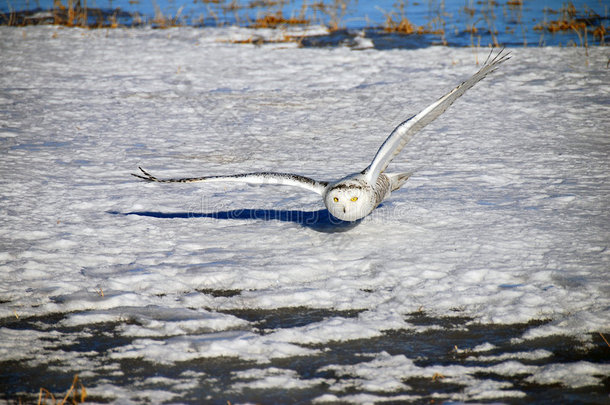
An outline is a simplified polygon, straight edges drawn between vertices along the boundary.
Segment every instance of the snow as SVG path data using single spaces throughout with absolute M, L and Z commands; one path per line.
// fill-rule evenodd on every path
M 591 386 L 597 384 L 600 376 L 607 376 L 610 372 L 610 365 L 606 364 L 595 364 L 583 361 L 583 362 L 564 364 L 554 364 L 545 366 L 539 371 L 526 378 L 528 382 L 547 384 L 559 382 L 565 386 L 576 388 Z
M 323 379 L 310 379 L 304 380 L 300 379 L 298 374 L 293 370 L 278 369 L 274 367 L 270 367 L 265 369 L 253 369 L 235 372 L 234 375 L 236 379 L 243 380 L 234 384 L 233 388 L 238 391 L 245 388 L 256 389 L 274 388 L 289 389 L 303 389 L 323 383 L 328 382 Z
M 235 392 L 250 389 L 329 387 L 315 395 L 316 402 L 348 401 L 360 403 L 422 399 L 406 379 L 420 377 L 459 384 L 464 388 L 443 398 L 456 401 L 520 399 L 527 394 L 509 382 L 481 377 L 481 373 L 525 377 L 530 383 L 570 387 L 599 386 L 610 371 L 606 362 L 542 363 L 553 355 L 545 349 L 500 353 L 494 341 L 481 342 L 465 353 L 480 365 L 420 365 L 415 358 L 370 349 L 357 365 L 336 362 L 318 368 L 341 377 L 308 378 L 277 362 L 323 355 L 325 345 L 382 337 L 397 329 L 419 334 L 445 327 L 439 320 L 428 326 L 414 325 L 406 315 L 420 312 L 438 320 L 458 315 L 484 325 L 511 325 L 539 321 L 511 341 L 514 346 L 554 335 L 579 340 L 586 346 L 597 333 L 610 334 L 609 130 L 607 53 L 605 48 L 514 48 L 511 60 L 469 92 L 406 147 L 389 169 L 414 173 L 405 186 L 357 226 L 333 228 L 318 196 L 290 188 L 233 184 L 147 184 L 130 176 L 140 165 L 159 177 L 225 174 L 265 170 L 291 172 L 330 181 L 364 168 L 395 125 L 422 109 L 474 72 L 488 50 L 434 47 L 412 50 L 299 49 L 293 44 L 246 45 L 229 43 L 245 35 L 243 29 L 89 30 L 46 27 L 0 28 L 0 183 L 0 362 L 19 361 L 34 368 L 50 363 L 59 372 L 101 377 L 126 372 L 116 362 L 141 360 L 156 366 L 233 357 L 250 365 L 234 372 L 230 385 Z M 196 378 L 185 375 L 165 381 L 145 379 L 129 387 L 101 378 L 86 390 L 122 402 L 171 401 Z M 328 310 L 329 315 L 305 324 L 261 326 L 238 311 L 282 311 L 293 308 Z M 111 349 L 70 350 L 71 345 L 96 336 L 91 328 L 109 326 L 116 341 Z M 10 326 L 22 320 L 30 327 Z
M 544 366 L 537 366 L 525 365 L 517 361 L 508 361 L 489 367 L 440 366 L 422 367 L 416 366 L 413 361 L 402 355 L 392 356 L 385 352 L 381 352 L 374 360 L 353 365 L 326 367 L 342 378 L 340 384 L 331 385 L 331 390 L 343 391 L 356 388 L 376 392 L 386 392 L 391 393 L 400 389 L 406 389 L 401 381 L 411 377 L 421 377 L 459 384 L 465 387 L 463 392 L 454 395 L 448 399 L 456 401 L 517 397 L 526 397 L 525 393 L 517 390 L 507 389 L 513 387 L 510 383 L 491 380 L 480 380 L 473 377 L 474 373 L 491 373 L 499 375 L 531 375 L 525 379 L 529 382 L 548 384 L 559 383 L 565 386 L 575 388 L 598 385 L 602 376 L 607 376 L 610 371 L 610 364 L 594 364 L 586 362 L 556 364 Z
M 547 350 L 542 349 L 538 349 L 531 352 L 525 352 L 503 353 L 499 355 L 476 356 L 468 357 L 469 360 L 484 361 L 502 361 L 515 358 L 517 359 L 536 360 L 550 357 L 554 354 Z

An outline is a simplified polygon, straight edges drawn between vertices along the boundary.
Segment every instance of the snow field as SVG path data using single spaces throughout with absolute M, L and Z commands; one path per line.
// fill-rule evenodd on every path
M 318 196 L 297 189 L 233 184 L 151 185 L 129 176 L 141 166 L 160 178 L 260 171 L 293 172 L 328 181 L 366 167 L 392 127 L 438 98 L 474 72 L 489 51 L 436 47 L 414 50 L 297 49 L 292 43 L 256 47 L 228 43 L 247 34 L 241 29 L 89 30 L 34 27 L 19 30 L 0 26 L 0 183 L 0 362 L 89 377 L 88 391 L 102 398 L 186 402 L 180 395 L 214 376 L 186 374 L 163 381 L 149 378 L 127 384 L 113 383 L 109 376 L 126 374 L 121 362 L 139 361 L 161 367 L 209 359 L 237 358 L 251 366 L 233 371 L 228 385 L 235 394 L 252 390 L 317 390 L 310 400 L 365 403 L 387 400 L 419 400 L 423 395 L 412 391 L 408 378 L 443 376 L 442 382 L 463 387 L 439 398 L 457 401 L 526 398 L 528 394 L 512 382 L 480 377 L 480 372 L 503 376 L 522 376 L 533 385 L 560 384 L 568 389 L 601 385 L 610 371 L 607 361 L 560 362 L 548 351 L 470 352 L 481 365 L 420 365 L 419 359 L 372 348 L 355 365 L 335 361 L 318 368 L 318 375 L 305 376 L 281 361 L 324 355 L 327 344 L 385 337 L 389 331 L 403 330 L 418 334 L 445 327 L 440 321 L 423 327 L 410 321 L 407 315 L 420 312 L 438 319 L 459 315 L 471 319 L 467 324 L 509 325 L 540 321 L 513 338 L 515 344 L 557 336 L 576 339 L 583 351 L 598 345 L 598 332 L 609 334 L 609 136 L 607 52 L 603 49 L 540 48 L 512 49 L 512 59 L 465 95 L 441 117 L 414 138 L 388 170 L 415 172 L 405 186 L 355 228 L 331 226 Z M 330 315 L 294 326 L 260 330 L 238 311 L 284 311 L 291 308 L 326 309 Z M 108 332 L 116 338 L 107 349 L 69 349 L 85 338 L 94 340 Z M 16 318 L 32 321 L 23 329 L 15 327 Z M 108 324 L 109 331 L 91 332 Z

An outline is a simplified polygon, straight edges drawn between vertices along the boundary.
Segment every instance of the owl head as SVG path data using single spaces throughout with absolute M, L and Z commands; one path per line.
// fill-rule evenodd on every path
M 329 212 L 335 217 L 344 221 L 356 221 L 368 215 L 374 207 L 371 203 L 373 197 L 370 189 L 361 187 L 354 184 L 339 184 L 328 191 L 325 196 L 324 201 Z

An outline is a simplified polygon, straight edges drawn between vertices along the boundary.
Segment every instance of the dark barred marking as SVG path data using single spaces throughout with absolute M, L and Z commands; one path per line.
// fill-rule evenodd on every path
M 379 205 L 391 192 L 390 188 L 391 186 L 390 181 L 387 175 L 381 173 L 378 177 L 374 188 L 375 196 L 375 207 Z
M 332 189 L 335 190 L 349 190 L 356 189 L 360 190 L 368 186 L 366 186 L 358 184 L 340 184 L 338 185 L 333 187 Z
M 256 177 L 268 179 L 272 185 L 273 181 L 282 180 L 282 179 L 301 183 L 307 184 L 313 187 L 319 186 L 324 187 L 328 186 L 328 182 L 321 182 L 304 176 L 286 173 L 266 172 L 256 172 L 233 175 L 220 176 L 209 176 L 189 178 L 171 179 L 159 179 L 144 170 L 140 167 L 137 168 L 145 175 L 133 174 L 131 175 L 146 181 L 164 183 L 177 183 L 200 182 L 217 179 L 219 180 L 240 179 L 246 179 L 249 177 Z

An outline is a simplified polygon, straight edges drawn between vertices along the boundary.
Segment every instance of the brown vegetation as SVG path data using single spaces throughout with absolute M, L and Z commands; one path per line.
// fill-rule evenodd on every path
M 256 19 L 255 23 L 251 26 L 254 28 L 276 28 L 281 25 L 308 25 L 310 21 L 306 19 L 292 18 L 283 18 L 281 11 L 276 14 L 272 15 L 267 15 L 264 17 Z
M 431 28 L 434 22 L 439 22 L 438 17 L 430 21 L 427 27 L 414 25 L 406 16 L 406 2 L 403 0 L 394 5 L 398 7 L 398 12 L 393 11 L 386 14 L 386 19 L 383 29 L 387 32 L 405 34 L 407 35 L 412 34 L 425 34 L 444 35 L 444 29 L 440 28 Z
M 586 37 L 589 32 L 593 34 L 594 38 L 599 40 L 601 46 L 604 44 L 606 31 L 605 27 L 601 22 L 602 18 L 591 10 L 586 8 L 580 13 L 570 1 L 557 11 L 551 9 L 545 10 L 550 14 L 557 14 L 559 18 L 549 21 L 543 22 L 534 26 L 534 30 L 552 33 L 570 31 L 574 31 L 581 40 L 584 35 L 586 43 Z
M 37 405 L 46 405 L 48 400 L 52 401 L 51 404 L 56 405 L 63 405 L 68 403 L 73 404 L 84 404 L 87 394 L 85 387 L 79 379 L 78 375 L 75 375 L 71 386 L 68 390 L 64 397 L 61 401 L 58 401 L 52 393 L 48 390 L 44 388 L 40 388 L 38 400 Z

